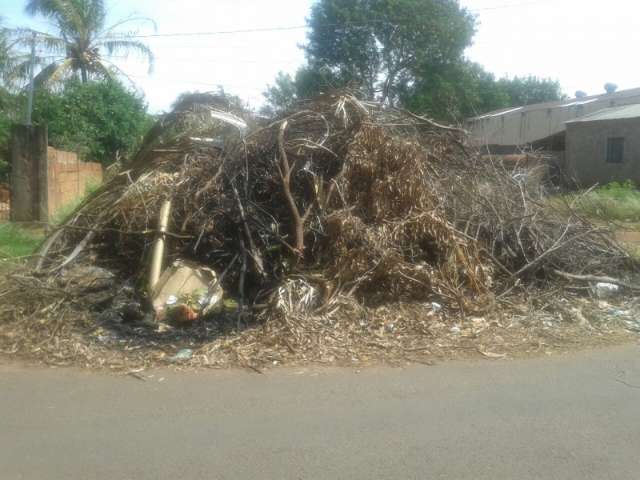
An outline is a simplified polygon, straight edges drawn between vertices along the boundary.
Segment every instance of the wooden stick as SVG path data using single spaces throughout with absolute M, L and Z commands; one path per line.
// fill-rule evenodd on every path
M 609 283 L 613 284 L 629 289 L 629 290 L 640 291 L 640 286 L 636 286 L 612 277 L 605 276 L 585 275 L 570 274 L 570 273 L 558 270 L 554 270 L 555 274 L 569 280 L 573 280 L 589 282 L 602 283 Z
M 279 163 L 277 165 L 280 176 L 283 192 L 287 201 L 292 218 L 292 226 L 294 241 L 293 245 L 298 255 L 302 256 L 304 249 L 304 236 L 303 219 L 291 191 L 291 170 L 284 144 L 284 135 L 289 122 L 286 119 L 280 126 L 278 138 L 278 143 L 280 156 Z
M 153 249 L 149 277 L 149 294 L 152 294 L 159 279 L 162 268 L 162 263 L 166 239 L 165 235 L 167 228 L 171 207 L 171 200 L 165 200 L 162 205 L 160 210 L 158 226 L 158 234 Z
M 63 232 L 63 230 L 59 229 L 51 235 L 49 237 L 42 246 L 42 247 L 38 253 L 39 258 L 35 270 L 40 271 L 44 265 L 48 255 L 49 251 L 55 242 L 56 242 Z
M 96 234 L 96 230 L 90 230 L 87 234 L 66 259 L 62 263 L 56 270 L 60 270 L 72 263 L 86 247 L 91 241 Z

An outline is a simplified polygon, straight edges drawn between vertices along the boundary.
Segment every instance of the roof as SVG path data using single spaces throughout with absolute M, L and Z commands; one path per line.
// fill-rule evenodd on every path
M 621 107 L 640 104 L 640 88 L 598 95 L 503 109 L 466 120 L 466 127 L 471 133 L 471 140 L 475 145 L 512 146 L 528 145 L 548 139 L 565 131 L 568 122 L 598 113 L 605 109 Z
M 530 111 L 554 108 L 565 108 L 586 105 L 599 101 L 606 100 L 614 100 L 627 97 L 640 95 L 640 88 L 621 90 L 610 94 L 603 92 L 602 94 L 570 99 L 566 99 L 558 101 L 547 102 L 516 107 L 510 107 L 489 112 L 469 119 L 471 121 L 477 120 L 485 118 L 496 117 L 518 111 L 525 113 Z
M 566 122 L 567 123 L 589 122 L 610 120 L 614 120 L 638 118 L 640 117 L 640 104 L 629 105 L 616 107 L 606 108 L 585 116 Z

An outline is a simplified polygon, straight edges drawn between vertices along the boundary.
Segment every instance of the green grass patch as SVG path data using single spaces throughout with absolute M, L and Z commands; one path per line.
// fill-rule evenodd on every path
M 575 209 L 587 216 L 597 220 L 623 222 L 640 222 L 640 191 L 637 186 L 630 182 L 621 183 L 613 182 L 585 193 L 576 193 L 565 196 L 566 200 L 571 204 L 573 204 Z
M 42 229 L 29 228 L 10 223 L 0 224 L 0 260 L 27 256 L 33 254 L 35 250 L 43 239 L 44 234 Z

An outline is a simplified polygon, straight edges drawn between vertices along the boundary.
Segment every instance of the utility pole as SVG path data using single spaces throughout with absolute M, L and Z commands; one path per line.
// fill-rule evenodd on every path
M 26 116 L 26 125 L 31 127 L 32 123 L 33 97 L 34 95 L 34 81 L 35 59 L 35 54 L 36 32 L 32 32 L 31 49 L 31 54 L 29 71 L 30 79 L 28 93 L 28 102 Z

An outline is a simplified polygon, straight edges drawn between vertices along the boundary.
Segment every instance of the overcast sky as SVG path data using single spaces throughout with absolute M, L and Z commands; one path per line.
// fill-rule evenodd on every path
M 474 44 L 467 52 L 467 56 L 498 76 L 535 75 L 559 80 L 565 92 L 570 95 L 579 89 L 591 94 L 602 93 L 604 82 L 616 82 L 621 89 L 640 87 L 635 55 L 640 44 L 640 4 L 635 0 L 609 0 L 605 2 L 584 0 L 461 0 L 462 4 L 478 16 L 478 29 Z M 300 28 L 271 32 L 233 33 L 216 35 L 151 38 L 147 40 L 156 55 L 155 70 L 149 75 L 139 60 L 116 58 L 111 59 L 128 72 L 146 97 L 153 112 L 166 111 L 179 93 L 190 90 L 208 91 L 221 84 L 227 92 L 236 94 L 255 107 L 262 102 L 262 92 L 280 70 L 293 73 L 304 60 L 303 52 L 297 47 L 305 41 L 306 29 Z M 304 25 L 314 0 L 106 0 L 112 23 L 135 13 L 155 20 L 158 33 L 207 32 L 280 27 L 295 27 Z M 22 14 L 25 0 L 0 0 L 0 13 L 10 26 L 30 26 L 47 30 L 47 25 Z M 154 33 L 143 27 L 138 33 Z

